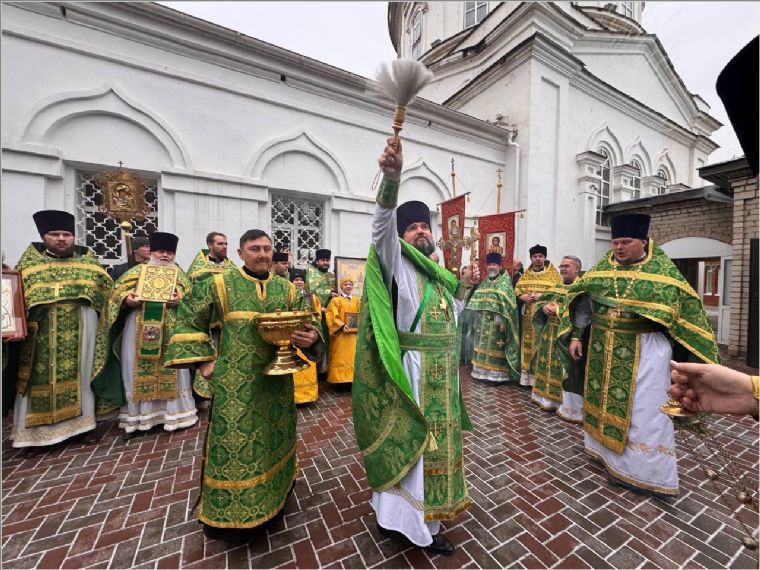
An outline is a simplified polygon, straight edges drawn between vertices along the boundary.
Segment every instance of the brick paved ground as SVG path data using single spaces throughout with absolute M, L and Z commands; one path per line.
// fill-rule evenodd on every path
M 680 449 L 681 496 L 670 505 L 607 486 L 599 468 L 581 454 L 581 430 L 530 404 L 526 390 L 513 386 L 485 386 L 463 375 L 463 385 L 476 430 L 466 437 L 469 485 L 474 506 L 454 523 L 445 524 L 448 535 L 461 546 L 453 557 L 431 556 L 419 549 L 404 549 L 378 536 L 368 500 L 370 496 L 354 440 L 350 412 L 350 393 L 322 385 L 320 402 L 300 409 L 298 459 L 302 471 L 282 522 L 261 533 L 246 546 L 231 547 L 219 541 L 206 541 L 190 509 L 196 498 L 203 435 L 207 422 L 174 435 L 154 432 L 124 443 L 113 423 L 98 446 L 71 442 L 25 460 L 9 446 L 9 419 L 3 423 L 2 508 L 2 563 L 4 568 L 177 568 L 363 567 L 424 568 L 560 567 L 564 568 L 707 567 L 757 568 L 757 556 L 739 543 L 744 533 L 703 475 L 695 460 Z M 755 421 L 720 418 L 712 424 L 718 438 L 757 490 L 758 435 Z M 757 527 L 757 516 L 744 509 L 741 516 L 753 528 Z

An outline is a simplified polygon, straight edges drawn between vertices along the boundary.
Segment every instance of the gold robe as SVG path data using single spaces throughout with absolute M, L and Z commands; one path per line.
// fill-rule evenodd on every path
M 549 263 L 542 271 L 537 272 L 533 271 L 532 267 L 528 267 L 521 276 L 515 287 L 515 293 L 518 298 L 523 294 L 532 293 L 542 293 L 563 282 L 553 264 Z M 524 303 L 524 311 L 522 317 L 521 346 L 521 370 L 530 372 L 536 341 L 535 330 L 533 320 L 537 306 L 536 302 Z
M 309 361 L 309 368 L 293 374 L 294 386 L 294 399 L 296 404 L 303 404 L 317 401 L 318 397 L 318 389 L 317 366 L 315 362 Z M 321 305 L 317 296 L 313 294 L 310 295 L 312 313 L 313 313 L 317 319 L 321 319 Z M 297 349 L 298 356 L 307 361 L 307 359 L 300 349 Z M 305 297 L 308 303 L 309 297 Z
M 338 383 L 353 382 L 354 370 L 354 363 L 356 348 L 357 336 L 356 332 L 343 332 L 342 328 L 346 323 L 347 313 L 359 313 L 362 301 L 356 295 L 349 298 L 342 296 L 332 298 L 326 309 L 326 319 L 330 335 L 327 381 L 331 383 Z

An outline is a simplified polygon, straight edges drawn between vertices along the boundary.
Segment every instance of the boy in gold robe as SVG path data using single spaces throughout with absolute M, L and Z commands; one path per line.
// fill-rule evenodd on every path
M 317 401 L 318 397 L 318 388 L 317 367 L 315 362 L 309 361 L 309 368 L 293 373 L 294 389 L 294 399 L 296 404 L 303 404 Z M 316 295 L 305 290 L 305 283 L 306 271 L 299 269 L 292 269 L 290 272 L 290 281 L 297 287 L 311 311 L 317 319 L 321 318 L 321 303 Z M 299 348 L 297 350 L 298 356 L 306 360 L 308 360 Z
M 357 297 L 352 295 L 354 284 L 350 277 L 346 276 L 340 278 L 340 286 L 341 294 L 331 300 L 326 310 L 326 319 L 330 337 L 327 382 L 332 383 L 348 383 L 353 382 L 355 356 L 357 339 L 356 328 L 349 325 L 349 316 L 352 312 L 357 320 L 361 305 L 361 300 Z

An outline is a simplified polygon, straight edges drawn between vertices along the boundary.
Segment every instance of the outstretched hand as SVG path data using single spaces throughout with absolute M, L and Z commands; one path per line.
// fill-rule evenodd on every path
M 752 381 L 748 375 L 717 364 L 679 363 L 671 361 L 671 378 L 674 383 L 668 391 L 669 396 L 679 400 L 687 410 L 695 412 L 711 412 L 727 414 L 758 414 L 758 402 L 754 398 Z
M 383 152 L 378 159 L 378 164 L 384 175 L 389 178 L 399 179 L 403 164 L 402 146 L 400 142 L 394 143 L 392 137 L 387 138 L 387 144 Z

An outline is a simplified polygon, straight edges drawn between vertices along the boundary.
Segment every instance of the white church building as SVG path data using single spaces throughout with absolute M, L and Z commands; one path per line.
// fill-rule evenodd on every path
M 277 246 L 291 249 L 297 266 L 304 266 L 315 249 L 326 246 L 337 256 L 364 257 L 368 251 L 378 156 L 390 131 L 393 103 L 375 93 L 373 81 L 154 3 L 7 2 L 3 6 L 0 110 L 2 147 L 1 238 L 8 263 L 14 264 L 28 243 L 38 239 L 31 216 L 37 209 L 54 208 L 77 212 L 79 242 L 93 246 L 105 264 L 123 259 L 119 231 L 98 209 L 100 194 L 93 177 L 122 163 L 150 180 L 148 217 L 137 224 L 137 236 L 158 228 L 180 235 L 178 262 L 186 267 L 212 229 L 229 235 L 233 261 L 238 236 L 251 227 L 271 231 Z M 547 244 L 552 259 L 571 252 L 589 265 L 608 247 L 609 233 L 603 207 L 609 203 L 703 185 L 697 174 L 717 145 L 708 138 L 720 126 L 703 100 L 687 91 L 656 37 L 639 25 L 643 3 L 404 2 L 388 4 L 389 33 L 400 56 L 421 59 L 437 76 L 410 108 L 404 130 L 405 159 L 400 199 L 420 199 L 432 206 L 451 197 L 451 158 L 455 159 L 459 191 L 469 190 L 468 225 L 477 215 L 495 213 L 496 170 L 504 170 L 502 211 L 525 209 L 516 226 L 516 255 L 525 262 L 528 247 L 537 242 Z

